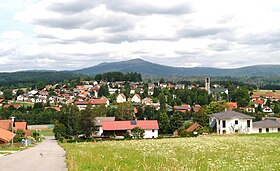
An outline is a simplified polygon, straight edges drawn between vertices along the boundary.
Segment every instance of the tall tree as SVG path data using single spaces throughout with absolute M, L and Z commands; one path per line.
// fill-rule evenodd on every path
M 168 116 L 166 112 L 160 112 L 158 116 L 158 119 L 157 119 L 159 123 L 160 133 L 166 134 L 169 133 L 170 127 L 170 121 Z
M 80 113 L 76 105 L 71 105 L 71 104 L 69 105 L 63 105 L 63 108 L 62 106 L 59 118 L 59 122 L 65 125 L 66 129 L 66 134 L 69 136 L 77 136 L 79 133 L 79 121 Z
M 80 127 L 79 128 L 80 133 L 85 135 L 86 138 L 90 138 L 93 133 L 95 130 L 95 113 L 93 109 L 92 110 L 92 105 L 90 104 L 89 103 L 85 110 L 81 111 L 81 114 L 79 120 Z
M 161 112 L 165 112 L 166 110 L 166 99 L 164 94 L 162 92 L 158 97 L 160 104 L 160 110 Z
M 221 101 L 214 101 L 210 103 L 207 107 L 205 111 L 207 114 L 211 114 L 225 111 L 226 108 L 227 110 L 228 105 L 227 107 L 227 102 L 223 100 Z
M 46 83 L 45 85 L 44 81 L 40 81 L 36 83 L 36 86 L 37 90 L 41 90 L 45 88 L 46 87 Z
M 7 89 L 3 91 L 3 95 L 4 99 L 8 100 L 12 100 L 13 98 L 13 93 L 12 89 Z
M 115 114 L 116 120 L 132 120 L 134 116 L 134 108 L 132 104 L 130 103 L 132 102 L 126 102 L 118 104 L 118 106 L 115 112 Z
M 98 94 L 101 98 L 101 96 L 105 96 L 105 97 L 109 95 L 109 90 L 107 85 L 101 85 L 99 91 L 98 90 Z

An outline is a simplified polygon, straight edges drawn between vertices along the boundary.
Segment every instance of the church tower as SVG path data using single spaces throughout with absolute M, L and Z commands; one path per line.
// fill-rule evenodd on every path
M 210 77 L 206 77 L 205 80 L 205 89 L 208 93 L 209 95 L 211 93 L 210 88 Z

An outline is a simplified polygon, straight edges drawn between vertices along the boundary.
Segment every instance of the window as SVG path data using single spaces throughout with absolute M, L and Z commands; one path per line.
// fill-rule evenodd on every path
M 222 123 L 222 127 L 225 128 L 226 126 L 226 120 L 223 120 Z
M 249 120 L 247 120 L 247 127 L 251 127 L 251 121 Z
M 225 134 L 226 134 L 226 130 L 223 130 L 222 133 Z
M 278 132 L 280 132 L 280 128 L 278 128 Z
M 151 137 L 154 138 L 154 136 Z
M 259 133 L 262 133 L 262 128 L 259 128 Z
M 240 131 L 236 130 L 235 129 L 235 133 L 238 133 Z
M 238 120 L 235 120 L 235 125 L 238 125 Z
M 266 132 L 269 132 L 269 128 L 266 128 Z
M 153 132 L 155 132 L 154 128 L 152 131 Z

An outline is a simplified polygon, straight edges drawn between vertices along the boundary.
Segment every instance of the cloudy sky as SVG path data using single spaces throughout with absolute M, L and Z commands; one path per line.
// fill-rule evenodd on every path
M 262 64 L 280 64 L 280 0 L 236 0 L 232 1 L 218 0 L 95 0 L 18 0 L 14 1 L 0 0 L 0 71 L 12 71 L 32 69 L 71 70 L 97 65 L 102 62 L 120 61 L 138 58 L 157 63 L 166 65 L 184 67 L 208 67 L 231 68 Z

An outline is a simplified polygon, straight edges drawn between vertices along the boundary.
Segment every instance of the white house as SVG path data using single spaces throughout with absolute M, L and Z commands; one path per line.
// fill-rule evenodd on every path
M 227 112 L 216 113 L 210 116 L 209 123 L 210 121 L 210 126 L 212 129 L 212 130 L 217 132 L 217 134 L 222 134 L 241 133 L 252 133 L 253 131 L 253 124 L 252 119 L 254 119 L 254 117 L 241 113 L 233 111 L 225 111 Z
M 279 122 L 272 120 L 263 120 L 261 121 L 253 122 L 253 129 L 252 133 L 265 133 L 280 132 L 280 122 Z
M 141 97 L 137 94 L 136 94 L 132 97 L 131 102 L 140 103 L 141 103 Z
M 122 103 L 126 102 L 126 96 L 122 93 L 118 95 L 116 99 L 117 103 Z

